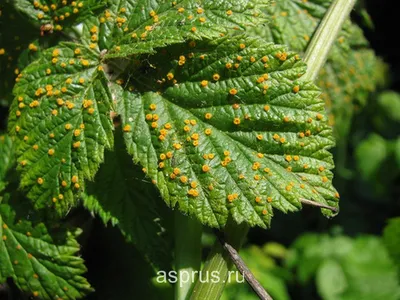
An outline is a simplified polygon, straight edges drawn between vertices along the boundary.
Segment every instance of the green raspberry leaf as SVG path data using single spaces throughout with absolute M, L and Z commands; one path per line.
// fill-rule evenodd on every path
M 167 204 L 172 207 L 178 206 L 183 213 L 196 216 L 202 223 L 215 227 L 223 227 L 230 213 L 237 223 L 246 222 L 252 226 L 266 227 L 270 222 L 274 207 L 284 212 L 300 210 L 302 198 L 337 206 L 338 195 L 331 184 L 333 163 L 331 154 L 326 150 L 334 145 L 331 128 L 327 124 L 323 102 L 319 98 L 319 90 L 311 83 L 297 80 L 307 69 L 295 53 L 287 52 L 285 47 L 262 42 L 256 39 L 237 36 L 234 43 L 229 39 L 220 39 L 213 42 L 201 42 L 195 48 L 180 46 L 170 48 L 162 54 L 149 57 L 147 63 L 154 67 L 147 72 L 154 72 L 157 80 L 152 81 L 140 76 L 142 68 L 134 69 L 130 75 L 132 79 L 127 85 L 146 87 L 135 92 L 125 92 L 124 97 L 119 98 L 117 110 L 121 114 L 128 151 L 145 169 L 149 177 L 155 182 Z M 324 210 L 325 215 L 331 216 L 332 212 Z
M 331 50 L 327 63 L 320 73 L 317 84 L 322 90 L 322 96 L 326 103 L 326 107 L 329 113 L 330 125 L 334 125 L 336 135 L 342 139 L 347 136 L 353 115 L 353 109 L 349 109 L 349 105 L 354 100 L 364 105 L 369 94 L 385 81 L 386 66 L 368 47 L 368 42 L 363 34 L 362 29 L 348 20 L 345 24 Z M 305 52 L 310 41 L 332 1 L 318 0 L 303 1 L 299 0 L 280 0 L 267 8 L 267 13 L 272 16 L 272 21 L 265 26 L 252 29 L 253 33 L 271 42 L 288 45 L 291 50 L 301 53 Z
M 110 113 L 112 103 L 105 76 L 99 64 L 99 53 L 78 44 L 68 43 L 62 43 L 57 47 L 44 51 L 40 59 L 28 66 L 22 73 L 13 90 L 15 97 L 11 110 L 9 122 L 10 132 L 15 137 L 16 147 L 16 153 L 21 173 L 21 187 L 27 190 L 27 195 L 34 203 L 36 208 L 54 206 L 58 213 L 62 214 L 75 204 L 75 197 L 84 187 L 84 179 L 92 179 L 100 164 L 103 160 L 104 148 L 112 148 L 113 142 L 112 123 Z
M 172 256 L 171 242 L 167 238 L 167 234 L 165 226 L 165 219 L 171 220 L 171 212 L 163 203 L 156 188 L 144 175 L 139 166 L 133 164 L 131 157 L 126 151 L 122 134 L 116 134 L 115 148 L 114 152 L 108 151 L 105 154 L 105 162 L 101 167 L 95 178 L 94 183 L 88 184 L 86 192 L 83 198 L 83 204 L 87 209 L 101 218 L 105 224 L 109 223 L 118 226 L 128 241 L 132 241 L 152 265 L 162 270 L 167 270 L 171 269 Z
M 0 284 L 4 283 L 8 278 L 12 278 L 17 286 L 23 291 L 41 299 L 53 299 L 57 298 L 70 299 L 76 299 L 81 298 L 92 290 L 89 284 L 82 275 L 86 270 L 83 259 L 76 255 L 80 248 L 76 240 L 80 233 L 80 229 L 69 230 L 61 226 L 49 226 L 43 223 L 44 215 L 37 211 L 33 210 L 29 202 L 15 190 L 11 193 L 2 192 L 1 185 L 5 186 L 6 172 L 11 170 L 14 165 L 14 148 L 11 138 L 1 135 L 0 140 Z M 12 182 L 9 189 L 12 190 Z
M 266 17 L 261 10 L 269 4 L 271 0 L 258 0 L 254 1 L 246 0 L 201 1 L 188 0 L 180 1 L 165 1 L 159 0 L 148 3 L 148 1 L 126 0 L 112 0 L 104 13 L 99 15 L 97 26 L 99 27 L 99 48 L 111 50 L 106 57 L 125 57 L 129 55 L 145 53 L 154 53 L 156 48 L 172 44 L 181 43 L 187 40 L 212 39 L 226 33 L 233 29 L 243 30 L 247 27 L 265 23 Z
M 75 238 L 81 233 L 81 230 L 67 231 L 57 238 L 52 236 L 45 224 L 41 223 L 35 226 L 27 221 L 16 219 L 16 212 L 11 205 L 2 203 L 0 206 L 0 283 L 4 283 L 7 278 L 11 277 L 19 288 L 24 291 L 42 299 L 52 299 L 56 298 L 71 299 L 76 299 L 81 298 L 93 290 L 82 274 L 86 272 L 86 268 L 82 259 L 75 254 L 81 249 Z
M 36 25 L 41 25 L 41 29 L 43 33 L 51 33 L 54 31 L 62 31 L 65 26 L 70 27 L 76 24 L 93 14 L 94 11 L 105 6 L 107 1 L 105 0 L 88 0 L 70 1 L 62 0 L 64 1 L 44 0 L 14 0 L 15 7 L 28 19 Z

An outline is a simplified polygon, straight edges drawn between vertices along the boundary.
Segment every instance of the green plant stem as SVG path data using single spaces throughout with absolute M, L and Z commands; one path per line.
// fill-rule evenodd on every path
M 229 273 L 233 263 L 228 252 L 225 251 L 219 240 L 216 241 L 208 257 L 202 270 L 201 278 L 196 282 L 190 300 L 202 299 L 220 299 L 228 279 Z M 245 224 L 241 224 L 239 225 L 235 224 L 233 220 L 229 220 L 226 226 L 224 234 L 224 239 L 236 249 L 239 249 L 248 231 L 249 227 Z M 217 274 L 219 279 L 216 283 L 211 280 L 213 274 Z
M 302 78 L 303 81 L 314 81 L 326 61 L 331 48 L 341 29 L 343 24 L 348 17 L 352 9 L 355 4 L 356 0 L 334 0 L 321 22 L 310 43 L 305 54 L 304 61 L 307 63 L 308 67 L 307 73 Z
M 201 223 L 196 220 L 183 215 L 180 211 L 175 211 L 175 269 L 177 273 L 178 281 L 175 286 L 175 300 L 184 300 L 188 298 L 193 287 L 197 279 L 197 274 L 200 269 L 201 263 L 201 241 L 202 227 Z

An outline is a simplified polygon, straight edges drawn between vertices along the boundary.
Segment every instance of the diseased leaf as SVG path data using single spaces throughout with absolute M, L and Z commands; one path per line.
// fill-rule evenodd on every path
M 28 66 L 21 74 L 13 90 L 15 97 L 11 110 L 9 122 L 10 132 L 16 139 L 16 153 L 21 173 L 21 186 L 26 189 L 28 197 L 33 200 L 36 208 L 54 206 L 59 213 L 67 211 L 75 202 L 74 194 L 79 193 L 84 188 L 84 179 L 92 179 L 100 164 L 103 160 L 104 149 L 112 147 L 113 143 L 112 124 L 109 114 L 111 107 L 111 96 L 108 90 L 106 79 L 98 60 L 98 53 L 79 44 L 67 43 L 62 43 L 58 46 L 44 51 L 40 59 Z
M 0 284 L 4 283 L 8 278 L 12 278 L 17 286 L 23 291 L 41 299 L 53 299 L 57 298 L 70 299 L 76 299 L 81 298 L 92 290 L 89 284 L 82 275 L 86 270 L 83 260 L 76 253 L 81 249 L 75 238 L 81 233 L 80 229 L 68 230 L 62 226 L 57 226 L 57 230 L 42 223 L 43 217 L 39 212 L 33 210 L 25 198 L 20 196 L 18 192 L 2 193 L 1 186 L 4 180 L 5 172 L 13 165 L 14 157 L 12 141 L 8 136 L 1 136 L 0 141 Z
M 163 47 L 167 45 L 185 42 L 187 40 L 193 40 L 217 38 L 233 29 L 242 30 L 249 26 L 265 23 L 266 17 L 261 10 L 269 4 L 271 0 L 242 0 L 196 1 L 192 0 L 172 1 L 159 0 L 150 2 L 143 0 L 112 0 L 107 9 L 99 17 L 98 24 L 93 24 L 99 26 L 99 48 L 111 50 L 105 58 L 120 57 L 125 57 L 129 55 L 155 52 L 155 48 Z
M 95 178 L 94 183 L 90 183 L 87 187 L 86 195 L 83 198 L 83 203 L 86 208 L 100 217 L 106 225 L 109 222 L 119 227 L 129 242 L 132 241 L 145 257 L 147 257 L 152 265 L 162 270 L 166 270 L 171 269 L 172 254 L 171 243 L 167 238 L 165 226 L 165 217 L 169 217 L 165 207 L 160 206 L 163 204 L 158 192 L 150 181 L 146 179 L 140 167 L 132 163 L 132 159 L 127 153 L 123 143 L 122 134 L 116 134 L 116 146 L 114 152 L 106 152 L 105 157 L 105 163 L 101 167 Z
M 76 255 L 80 248 L 76 240 L 81 231 L 76 229 L 74 232 L 66 232 L 64 241 L 61 244 L 60 241 L 54 240 L 43 223 L 33 227 L 30 222 L 15 219 L 15 212 L 12 206 L 5 204 L 0 204 L 0 283 L 3 283 L 10 276 L 20 289 L 42 299 L 52 299 L 60 297 L 64 299 L 74 299 L 81 298 L 91 291 L 90 285 L 82 275 L 86 270 L 82 259 Z
M 376 87 L 384 82 L 386 70 L 384 63 L 376 57 L 373 51 L 367 49 L 368 43 L 359 27 L 347 21 L 344 26 L 332 48 L 328 60 L 317 81 L 317 85 L 322 88 L 322 96 L 326 103 L 331 125 L 334 125 L 336 135 L 342 138 L 346 137 L 349 130 L 353 113 L 352 101 L 364 105 L 370 92 L 374 91 Z M 273 22 L 267 23 L 267 27 L 258 27 L 252 30 L 256 35 L 275 43 L 288 45 L 291 50 L 304 53 L 319 24 L 332 1 L 318 0 L 303 1 L 299 0 L 281 0 L 268 7 L 267 11 L 272 17 Z
M 253 39 L 236 36 L 234 43 L 229 39 L 220 39 L 213 42 L 198 43 L 196 47 L 192 46 L 169 48 L 166 53 L 147 58 L 149 65 L 154 66 L 148 72 L 155 72 L 157 80 L 148 80 L 138 71 L 133 70 L 130 83 L 139 90 L 133 93 L 127 92 L 118 100 L 117 109 L 121 115 L 128 150 L 145 169 L 149 177 L 154 181 L 168 205 L 172 207 L 178 206 L 181 211 L 195 216 L 204 224 L 215 227 L 223 227 L 230 213 L 237 223 L 246 222 L 252 226 L 266 227 L 270 222 L 274 208 L 286 212 L 300 210 L 302 198 L 337 206 L 338 196 L 331 183 L 333 163 L 331 154 L 326 150 L 334 144 L 318 89 L 311 83 L 297 81 L 305 71 L 305 66 L 294 53 L 287 52 L 285 48 Z M 329 217 L 332 212 L 324 210 Z
M 41 31 L 42 30 L 47 33 L 51 33 L 54 31 L 62 31 L 64 26 L 71 26 L 75 23 L 76 24 L 83 20 L 90 15 L 91 15 L 94 10 L 104 7 L 107 1 L 105 0 L 91 0 L 69 1 L 39 0 L 14 0 L 15 7 L 36 25 L 42 25 Z

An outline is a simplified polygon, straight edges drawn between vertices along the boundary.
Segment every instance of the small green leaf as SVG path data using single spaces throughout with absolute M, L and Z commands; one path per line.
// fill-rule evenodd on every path
M 86 270 L 83 260 L 75 254 L 81 249 L 75 238 L 81 233 L 81 230 L 67 231 L 63 237 L 54 238 L 43 223 L 33 226 L 30 222 L 18 219 L 16 219 L 16 213 L 12 205 L 6 204 L 0 204 L 0 283 L 5 282 L 7 278 L 11 277 L 20 289 L 42 299 L 52 299 L 56 298 L 71 299 L 76 299 L 81 298 L 87 294 L 92 290 L 89 284 L 82 275 Z M 25 215 L 24 218 L 30 217 Z
M 329 300 L 335 300 L 340 299 L 340 295 L 346 290 L 348 284 L 343 269 L 339 263 L 332 259 L 327 259 L 329 260 L 325 260 L 319 268 L 316 275 L 316 282 L 319 295 L 324 299 Z
M 116 146 L 114 152 L 106 151 L 105 158 L 105 163 L 101 167 L 95 178 L 94 183 L 88 183 L 86 194 L 83 198 L 83 203 L 86 208 L 100 217 L 106 225 L 109 221 L 113 225 L 117 225 L 128 240 L 133 242 L 136 246 L 152 264 L 162 270 L 166 270 L 171 268 L 172 256 L 171 244 L 167 238 L 166 228 L 163 227 L 165 219 L 170 211 L 167 210 L 153 184 L 146 179 L 139 166 L 133 164 L 131 157 L 127 154 L 122 138 L 122 134 L 116 134 Z
M 92 179 L 103 159 L 104 148 L 112 148 L 113 143 L 112 122 L 109 114 L 111 110 L 112 103 L 105 76 L 99 64 L 99 53 L 78 44 L 68 43 L 62 43 L 58 46 L 44 51 L 40 59 L 28 66 L 22 73 L 13 91 L 15 96 L 11 109 L 9 124 L 10 132 L 16 139 L 16 152 L 21 173 L 21 186 L 27 190 L 29 198 L 33 200 L 36 208 L 54 206 L 59 213 L 65 212 L 75 203 L 74 194 L 78 194 L 84 187 L 84 179 Z
M 362 141 L 357 147 L 355 154 L 358 168 L 360 171 L 361 176 L 365 179 L 372 179 L 385 159 L 389 156 L 389 151 L 387 145 L 387 141 L 380 136 L 376 134 L 371 134 L 368 138 Z
M 399 247 L 400 243 L 400 217 L 390 219 L 387 226 L 386 226 L 384 230 L 383 237 L 384 243 L 386 247 L 398 270 L 399 279 L 400 281 L 400 251 Z
M 304 73 L 305 67 L 296 54 L 289 52 L 283 47 L 237 36 L 235 43 L 228 39 L 200 43 L 195 47 L 173 47 L 162 54 L 147 58 L 160 79 L 145 81 L 141 74 L 131 73 L 133 87 L 138 83 L 150 89 L 132 93 L 126 92 L 120 99 L 117 110 L 121 114 L 128 150 L 145 169 L 149 177 L 155 182 L 167 204 L 172 207 L 179 205 L 180 211 L 196 216 L 202 223 L 215 227 L 223 227 L 230 213 L 237 223 L 246 222 L 252 226 L 266 227 L 270 222 L 274 208 L 286 212 L 300 210 L 302 198 L 337 206 L 337 194 L 331 184 L 333 163 L 331 154 L 327 150 L 333 143 L 331 130 L 327 125 L 323 102 L 318 97 L 320 92 L 312 83 L 299 83 L 298 78 Z M 158 93 L 151 90 L 160 89 Z M 323 211 L 329 216 L 331 212 Z
M 393 263 L 390 259 L 388 253 L 383 244 L 381 239 L 373 236 L 361 236 L 357 238 L 352 238 L 344 236 L 331 237 L 327 235 L 308 234 L 300 237 L 294 244 L 291 250 L 295 252 L 297 256 L 297 261 L 291 267 L 296 267 L 296 272 L 302 281 L 306 281 L 316 276 L 316 282 L 320 296 L 324 299 L 341 299 L 345 300 L 360 299 L 389 299 L 394 300 L 399 298 L 400 294 L 400 286 Z
M 400 95 L 397 93 L 393 91 L 388 91 L 381 93 L 378 98 L 378 102 L 379 106 L 383 109 L 385 116 L 389 117 L 392 120 L 396 122 L 400 122 Z

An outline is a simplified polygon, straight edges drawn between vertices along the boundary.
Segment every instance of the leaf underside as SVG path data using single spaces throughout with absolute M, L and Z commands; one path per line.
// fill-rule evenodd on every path
M 83 204 L 87 209 L 100 217 L 105 224 L 110 223 L 119 227 L 127 240 L 133 242 L 136 246 L 149 261 L 154 266 L 162 270 L 167 270 L 171 269 L 172 256 L 171 258 L 172 249 L 166 238 L 166 230 L 163 225 L 165 222 L 165 217 L 168 216 L 165 205 L 161 206 L 162 202 L 156 189 L 145 177 L 139 166 L 133 164 L 131 156 L 127 154 L 122 137 L 122 133 L 118 132 L 116 136 L 115 152 L 107 151 L 105 154 L 105 162 L 101 167 L 95 178 L 93 183 L 88 184 L 87 189 L 83 198 Z

